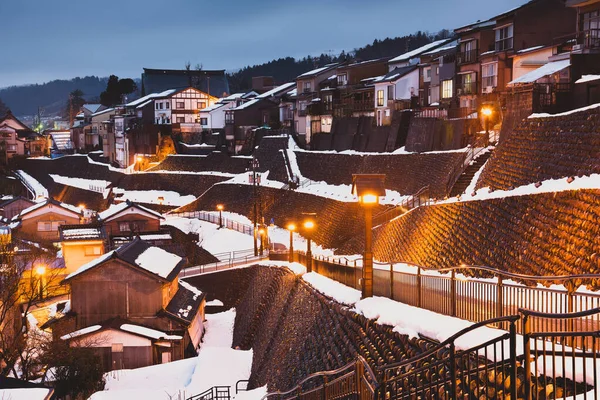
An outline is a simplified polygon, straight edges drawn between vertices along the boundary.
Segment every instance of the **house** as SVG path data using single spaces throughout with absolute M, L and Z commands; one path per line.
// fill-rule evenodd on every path
M 566 0 L 567 7 L 575 9 L 577 13 L 577 19 L 575 35 L 576 44 L 573 50 L 574 53 L 589 54 L 596 54 L 600 53 L 600 0 Z
M 0 119 L 0 161 L 6 164 L 10 158 L 18 155 L 23 156 L 44 156 L 46 145 L 45 137 L 35 132 L 19 120 L 9 111 L 6 115 Z
M 440 103 L 444 103 L 445 108 L 449 108 L 451 99 L 455 96 L 453 90 L 456 71 L 456 61 L 457 41 L 452 41 L 442 46 L 421 54 L 419 66 L 420 70 L 419 83 L 419 104 L 421 107 L 434 106 L 440 106 Z
M 70 346 L 84 346 L 94 348 L 100 356 L 105 370 L 140 367 L 182 359 L 187 356 L 195 356 L 203 331 L 205 295 L 193 286 L 179 280 L 178 275 L 185 263 L 181 257 L 151 245 L 139 238 L 84 265 L 66 277 L 63 282 L 71 288 L 71 311 L 52 325 L 53 336 L 69 342 Z
M 82 223 L 83 219 L 83 215 L 82 210 L 74 206 L 49 198 L 45 200 L 25 209 L 12 218 L 12 222 L 19 225 L 16 228 L 21 236 L 36 241 L 56 241 L 60 240 L 59 229 L 60 225 L 73 225 Z
M 112 122 L 116 113 L 115 108 L 106 108 L 91 115 L 91 125 L 93 145 L 92 147 L 101 149 L 104 155 L 110 160 L 114 160 L 114 154 L 111 154 L 111 149 L 114 149 L 114 125 Z
M 229 93 L 229 87 L 227 77 L 224 70 L 180 70 L 158 69 L 143 68 L 141 92 L 143 96 L 154 93 L 159 93 L 171 89 L 182 89 L 192 87 L 217 98 L 225 96 Z
M 92 115 L 106 109 L 107 107 L 100 104 L 84 104 L 81 108 L 79 113 L 75 117 L 73 124 L 71 127 L 71 141 L 75 149 L 80 150 L 85 150 L 89 151 L 101 148 L 99 140 L 98 132 L 94 133 L 92 127 Z
M 98 214 L 99 221 L 103 224 L 107 234 L 109 237 L 123 235 L 135 235 L 146 232 L 160 232 L 160 221 L 164 219 L 161 214 L 130 201 L 126 201 L 115 205 L 112 205 L 106 210 Z
M 0 217 L 10 220 L 15 216 L 19 214 L 24 210 L 36 204 L 35 202 L 26 198 L 20 196 L 7 199 L 0 202 Z
M 225 128 L 225 119 L 226 111 L 234 108 L 250 100 L 258 95 L 258 93 L 254 91 L 250 91 L 245 93 L 236 93 L 220 99 L 215 103 L 199 111 L 199 118 L 202 131 L 207 131 L 211 134 L 213 131 L 222 132 Z
M 392 113 L 397 109 L 410 108 L 412 104 L 416 102 L 419 85 L 419 66 L 415 64 L 396 68 L 384 75 L 373 80 L 374 90 L 374 105 L 376 122 L 377 126 L 391 125 Z
M 105 229 L 101 224 L 91 224 L 63 225 L 59 227 L 59 232 L 61 247 L 67 274 L 74 272 L 81 266 L 99 257 L 107 252 L 108 248 L 108 237 Z
M 74 146 L 71 140 L 71 131 L 67 129 L 68 130 L 48 130 L 44 131 L 44 135 L 47 139 L 47 146 L 50 150 L 50 154 L 51 158 L 57 158 L 64 155 L 73 153 Z
M 267 92 L 261 94 L 243 103 L 238 106 L 225 111 L 225 136 L 230 149 L 238 153 L 242 148 L 248 139 L 252 139 L 252 130 L 258 127 L 265 126 L 274 126 L 279 124 L 279 108 L 280 98 L 292 89 L 295 84 L 293 81 L 279 86 Z
M 306 143 L 310 143 L 312 121 L 307 110 L 309 104 L 315 99 L 319 99 L 319 84 L 323 81 L 330 78 L 335 74 L 335 70 L 341 65 L 338 63 L 332 63 L 319 68 L 314 69 L 300 75 L 296 79 L 296 93 L 297 111 L 294 116 L 294 131 L 304 138 Z M 321 124 L 321 120 L 315 120 L 314 124 Z

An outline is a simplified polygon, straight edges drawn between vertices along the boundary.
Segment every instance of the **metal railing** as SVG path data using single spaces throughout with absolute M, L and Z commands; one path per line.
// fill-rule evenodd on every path
M 254 256 L 253 250 L 251 250 L 245 254 L 211 263 L 185 268 L 179 273 L 179 278 L 191 277 L 206 273 L 227 270 L 238 266 L 261 261 L 269 258 L 269 249 L 264 249 L 262 255 Z
M 373 226 L 376 227 L 390 221 L 395 218 L 405 214 L 409 211 L 413 209 L 430 203 L 430 199 L 429 186 L 425 186 L 414 194 L 405 199 L 397 205 L 374 216 L 373 219 Z
M 457 54 L 457 64 L 477 63 L 478 59 L 478 49 L 474 49 L 472 50 L 462 51 L 458 53 Z
M 215 386 L 202 393 L 188 398 L 185 400 L 230 400 L 231 396 L 230 391 L 230 386 Z
M 194 218 L 219 225 L 219 217 L 218 212 L 196 211 L 192 211 L 190 212 L 172 212 L 167 215 L 171 216 L 187 218 Z M 222 220 L 223 227 L 243 233 L 249 235 L 253 235 L 254 227 L 251 225 L 243 223 L 223 217 Z
M 305 378 L 295 387 L 285 392 L 275 392 L 269 393 L 262 399 L 350 399 L 371 400 L 375 399 L 378 389 L 378 384 L 376 376 L 367 363 L 360 355 L 356 360 L 336 370 L 318 372 L 310 375 Z
M 475 139 L 474 143 L 470 144 L 467 150 L 464 155 L 462 162 L 455 164 L 452 170 L 448 176 L 446 187 L 446 194 L 448 195 L 451 193 L 452 189 L 460 177 L 465 171 L 472 161 L 479 156 L 479 154 L 485 150 L 490 139 L 480 136 Z
M 374 262 L 373 292 L 375 296 L 387 297 L 409 305 L 474 322 L 479 322 L 516 314 L 522 309 L 549 314 L 576 313 L 600 307 L 600 293 L 576 291 L 575 283 L 595 281 L 600 281 L 600 274 L 552 276 L 535 276 L 512 273 L 484 266 L 471 266 L 463 265 L 451 268 L 437 269 L 429 269 L 410 262 L 394 262 L 386 263 Z M 315 256 L 312 262 L 313 271 L 357 290 L 361 290 L 362 265 L 356 260 L 351 261 L 346 258 Z M 585 329 L 600 330 L 600 315 L 595 315 L 580 319 L 575 319 L 570 323 L 560 319 L 536 319 L 531 324 L 531 328 L 540 331 L 564 330 L 568 332 Z M 415 269 L 415 272 L 399 271 L 394 268 L 394 264 L 403 264 Z M 306 265 L 306 255 L 301 252 L 295 252 L 294 260 Z M 461 274 L 472 275 L 476 273 L 494 277 L 490 279 L 467 278 Z M 540 287 L 541 284 L 562 283 L 565 289 Z M 518 333 L 523 333 L 522 326 L 517 326 Z M 287 258 L 287 255 L 279 254 L 276 257 Z M 438 271 L 439 275 L 431 274 Z

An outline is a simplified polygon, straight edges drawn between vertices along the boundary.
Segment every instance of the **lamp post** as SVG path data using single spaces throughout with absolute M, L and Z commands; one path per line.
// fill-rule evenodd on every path
M 39 278 L 39 291 L 40 299 L 44 299 L 44 288 L 45 284 L 44 280 L 46 271 L 46 269 L 45 265 L 38 265 L 35 270 Z
M 223 228 L 222 212 L 224 208 L 225 207 L 221 204 L 219 204 L 217 205 L 217 209 L 219 212 L 219 228 Z
M 257 173 L 256 169 L 259 168 L 259 162 L 257 158 L 253 158 L 251 164 L 252 172 L 253 194 L 253 222 L 254 230 L 253 228 L 254 246 L 254 255 L 258 257 L 258 249 L 257 236 L 258 235 L 257 228 L 258 218 L 257 195 Z
M 306 262 L 306 266 L 307 272 L 312 272 L 312 259 L 311 244 L 312 238 L 311 234 L 310 234 L 315 227 L 315 222 L 311 219 L 307 219 L 303 224 L 306 233 L 307 243 Z
M 294 260 L 294 256 L 293 239 L 293 234 L 296 229 L 296 227 L 294 223 L 290 223 L 289 225 L 288 223 L 287 229 L 289 230 L 290 236 L 290 240 L 288 258 L 288 260 L 291 264 Z
M 363 267 L 361 285 L 362 298 L 373 297 L 373 264 L 372 241 L 372 213 L 373 207 L 379 203 L 379 196 L 385 196 L 385 189 L 384 185 L 385 175 L 379 174 L 362 174 L 360 175 L 353 175 L 352 193 L 358 197 L 359 204 L 363 207 L 365 214 L 365 248 L 363 258 Z
M 138 172 L 141 171 L 141 164 L 143 160 L 143 157 L 140 155 L 138 155 L 136 159 L 137 161 L 137 168 Z
M 481 111 L 484 118 L 485 124 L 485 131 L 486 129 L 485 138 L 485 146 L 487 147 L 489 144 L 489 125 L 491 117 L 493 113 L 493 111 L 491 107 L 487 106 L 483 107 Z
M 264 242 L 265 230 L 262 226 L 258 231 L 258 232 L 260 236 L 260 244 L 259 255 L 262 256 L 263 256 L 264 250 Z

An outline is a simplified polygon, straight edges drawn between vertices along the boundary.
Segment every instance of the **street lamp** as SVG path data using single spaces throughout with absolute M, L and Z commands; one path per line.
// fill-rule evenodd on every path
M 365 248 L 363 258 L 363 266 L 361 286 L 362 298 L 373 297 L 373 264 L 372 241 L 372 210 L 379 202 L 379 196 L 385 196 L 385 188 L 384 184 L 385 178 L 385 174 L 353 174 L 352 194 L 357 196 L 359 203 L 365 210 Z
M 219 204 L 217 205 L 217 209 L 219 212 L 219 228 L 221 228 L 223 227 L 222 216 L 222 212 L 224 208 L 225 207 L 221 204 Z
M 311 232 L 315 227 L 315 223 L 312 219 L 308 219 L 304 221 L 303 226 L 306 233 L 305 235 L 307 239 L 306 265 L 307 272 L 312 272 L 312 260 L 311 243 L 312 237 Z
M 293 242 L 293 234 L 296 229 L 296 225 L 294 223 L 290 223 L 289 225 L 288 223 L 287 229 L 289 230 L 290 236 L 290 242 L 289 249 L 288 260 L 291 264 L 294 260 L 294 256 L 293 251 L 294 253 Z
M 45 278 L 46 269 L 45 265 L 38 265 L 35 269 L 36 274 L 39 276 L 39 283 L 40 281 L 39 288 L 39 294 L 41 299 L 43 299 L 44 295 L 44 276 Z
M 487 147 L 489 144 L 489 126 L 490 120 L 493 114 L 493 111 L 491 107 L 487 106 L 486 106 L 481 109 L 481 112 L 484 118 L 485 124 L 485 128 L 486 132 L 485 137 L 485 146 Z
M 257 195 L 257 188 L 258 184 L 257 179 L 257 171 L 256 171 L 259 167 L 259 162 L 257 158 L 253 158 L 251 162 L 252 175 L 253 193 L 253 222 L 254 230 L 253 228 L 254 244 L 254 255 L 258 257 L 258 249 L 257 238 L 258 232 L 257 228 L 258 218 Z
M 261 227 L 258 231 L 258 232 L 260 236 L 260 247 L 259 252 L 260 256 L 263 256 L 264 248 L 264 241 L 265 229 Z
M 137 161 L 137 167 L 138 171 L 141 171 L 141 164 L 143 160 L 143 157 L 140 155 L 138 155 L 136 159 Z

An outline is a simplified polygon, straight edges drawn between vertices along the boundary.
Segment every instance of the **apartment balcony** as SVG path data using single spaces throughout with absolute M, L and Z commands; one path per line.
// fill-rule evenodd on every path
M 478 60 L 478 54 L 479 54 L 477 49 L 473 49 L 475 50 L 472 50 L 461 52 L 457 54 L 457 64 L 461 65 L 466 64 L 476 63 Z
M 513 38 L 512 37 L 504 39 L 495 42 L 495 50 L 496 52 L 505 51 L 513 49 Z
M 459 96 L 466 95 L 470 95 L 477 94 L 477 86 L 475 82 L 470 82 L 472 83 L 464 83 L 457 89 L 457 93 Z

